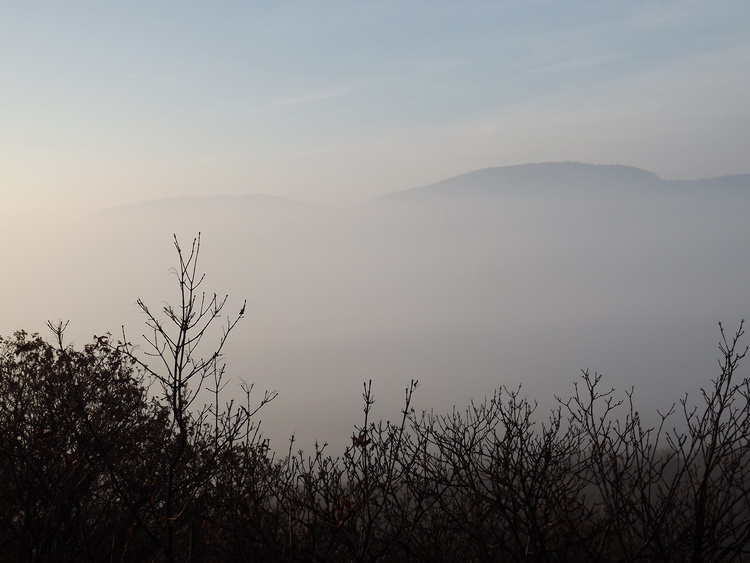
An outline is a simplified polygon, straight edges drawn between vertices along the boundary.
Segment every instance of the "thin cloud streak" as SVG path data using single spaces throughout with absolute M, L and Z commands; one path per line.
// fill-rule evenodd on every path
M 306 95 L 296 97 L 277 100 L 262 106 L 252 109 L 251 112 L 261 112 L 275 110 L 291 106 L 302 106 L 339 98 L 346 96 L 352 93 L 352 88 L 335 88 L 337 89 L 326 90 Z

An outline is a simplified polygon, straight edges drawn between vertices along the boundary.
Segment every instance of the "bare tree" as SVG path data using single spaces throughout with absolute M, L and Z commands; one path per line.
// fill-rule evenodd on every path
M 746 355 L 743 321 L 733 335 L 721 328 L 719 372 L 696 398 L 685 395 L 648 428 L 635 407 L 633 389 L 621 395 L 603 386 L 604 377 L 585 370 L 572 395 L 544 418 L 520 389 L 500 388 L 483 400 L 443 415 L 411 408 L 417 381 L 407 386 L 401 416 L 396 422 L 376 420 L 372 382 L 364 384 L 362 423 L 354 426 L 351 442 L 340 457 L 330 456 L 324 443 L 308 455 L 295 450 L 292 436 L 286 456 L 277 457 L 260 435 L 254 416 L 276 393 L 251 398 L 252 387 L 242 383 L 243 399 L 236 402 L 221 399 L 229 381 L 221 353 L 245 311 L 244 303 L 236 315 L 224 315 L 228 298 L 204 293 L 198 266 L 200 235 L 185 252 L 175 237 L 179 301 L 155 311 L 139 300 L 148 328 L 145 351 L 106 335 L 77 351 L 63 343 L 64 325 L 50 325 L 57 342 L 52 344 L 22 332 L 0 343 L 0 561 L 118 560 L 125 561 L 624 561 L 742 561 L 750 558 L 750 378 L 741 368 Z
M 197 499 L 208 490 L 224 458 L 230 456 L 235 445 L 260 438 L 257 427 L 252 418 L 260 408 L 275 398 L 276 392 L 268 392 L 253 406 L 250 397 L 252 386 L 241 384 L 246 398 L 242 405 L 231 400 L 221 405 L 220 396 L 228 381 L 223 360 L 223 350 L 230 334 L 244 316 L 246 301 L 237 314 L 224 316 L 228 296 L 220 297 L 215 293 L 209 295 L 201 289 L 206 276 L 198 270 L 201 239 L 198 233 L 188 252 L 184 251 L 175 235 L 174 242 L 179 264 L 173 269 L 179 289 L 178 305 L 165 304 L 161 309 L 162 317 L 150 309 L 140 298 L 137 302 L 146 317 L 146 324 L 152 332 L 142 335 L 148 344 L 143 356 L 123 337 L 122 348 L 160 385 L 162 397 L 169 408 L 173 439 L 164 452 L 163 540 L 164 556 L 167 561 L 176 561 L 178 550 L 175 543 L 180 542 L 181 561 L 195 549 L 197 528 L 193 519 L 200 514 Z M 213 396 L 212 400 L 200 405 L 200 397 Z

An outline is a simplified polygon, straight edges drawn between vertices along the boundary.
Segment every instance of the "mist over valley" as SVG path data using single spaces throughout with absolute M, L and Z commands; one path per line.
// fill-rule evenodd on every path
M 186 249 L 201 232 L 200 269 L 206 273 L 204 290 L 229 295 L 227 312 L 235 314 L 247 298 L 246 317 L 232 334 L 225 353 L 231 382 L 224 398 L 243 380 L 262 390 L 279 390 L 279 398 L 258 415 L 273 447 L 283 451 L 292 433 L 307 451 L 316 439 L 341 449 L 360 420 L 362 383 L 373 379 L 375 418 L 398 418 L 404 389 L 412 378 L 420 380 L 414 407 L 442 412 L 481 398 L 500 386 L 518 387 L 539 403 L 540 419 L 555 405 L 554 395 L 569 396 L 583 369 L 604 373 L 606 385 L 625 391 L 635 385 L 635 400 L 646 419 L 688 393 L 694 394 L 716 374 L 718 321 L 733 330 L 750 309 L 748 245 L 750 241 L 750 175 L 691 181 L 664 181 L 649 172 L 629 167 L 562 163 L 542 163 L 480 170 L 415 189 L 388 194 L 356 207 L 315 206 L 280 197 L 256 195 L 180 198 L 141 202 L 73 220 L 58 216 L 57 236 L 34 238 L 32 225 L 2 251 L 2 262 L 24 269 L 24 275 L 6 281 L 2 335 L 21 329 L 43 332 L 46 320 L 71 320 L 66 336 L 79 346 L 108 331 L 118 335 L 122 324 L 130 341 L 143 344 L 144 325 L 135 302 L 139 297 L 153 309 L 178 299 L 176 281 L 168 270 L 175 265 L 173 233 Z

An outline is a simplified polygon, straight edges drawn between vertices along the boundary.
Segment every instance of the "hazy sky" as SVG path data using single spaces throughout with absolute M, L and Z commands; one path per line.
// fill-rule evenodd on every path
M 462 1 L 418 0 L 350 2 L 0 2 L 0 206 L 6 214 L 32 209 L 97 209 L 147 199 L 191 195 L 268 192 L 312 203 L 356 203 L 385 192 L 428 183 L 482 167 L 555 160 L 626 164 L 648 169 L 666 178 L 694 178 L 750 171 L 746 161 L 750 138 L 750 2 L 743 0 L 576 1 L 572 0 Z
M 361 381 L 375 378 L 381 405 L 398 410 L 404 387 L 413 376 L 425 382 L 422 405 L 445 409 L 491 391 L 496 385 L 524 383 L 536 399 L 569 389 L 580 368 L 605 371 L 615 387 L 638 385 L 653 404 L 671 400 L 714 375 L 718 320 L 733 328 L 747 312 L 750 266 L 742 259 L 750 242 L 745 200 L 738 194 L 714 201 L 706 194 L 647 203 L 628 193 L 618 205 L 557 201 L 511 201 L 469 216 L 420 210 L 391 216 L 348 205 L 489 166 L 564 160 L 632 165 L 677 180 L 750 172 L 750 0 L 592 0 L 281 2 L 0 2 L 0 241 L 0 262 L 10 273 L 0 279 L 0 336 L 21 328 L 44 332 L 47 319 L 72 320 L 67 337 L 78 345 L 124 324 L 137 341 L 143 324 L 134 300 L 163 304 L 173 293 L 171 232 L 183 233 L 185 242 L 203 228 L 209 288 L 248 301 L 248 315 L 228 353 L 233 374 L 282 393 L 268 430 L 285 437 L 304 428 L 310 437 L 347 438 L 358 416 Z M 341 210 L 316 209 L 306 216 L 249 214 L 226 205 L 191 217 L 168 213 L 114 218 L 92 214 L 108 207 L 159 198 L 264 192 L 312 203 L 341 205 Z

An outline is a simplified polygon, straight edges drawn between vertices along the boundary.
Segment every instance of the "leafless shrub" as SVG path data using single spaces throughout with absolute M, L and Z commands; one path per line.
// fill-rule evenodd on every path
M 286 455 L 278 456 L 262 437 L 255 415 L 275 394 L 254 400 L 246 384 L 243 404 L 221 401 L 227 379 L 221 353 L 226 340 L 245 311 L 221 321 L 227 299 L 203 294 L 197 266 L 200 237 L 187 253 L 176 240 L 179 305 L 166 305 L 159 316 L 139 300 L 150 330 L 143 353 L 123 338 L 99 337 L 79 352 L 63 344 L 63 325 L 53 326 L 54 344 L 20 332 L 0 346 L 0 560 L 250 561 L 742 561 L 750 549 L 750 380 L 742 374 L 744 323 L 730 336 L 721 325 L 719 373 L 695 400 L 686 395 L 650 427 L 645 427 L 634 403 L 632 390 L 621 395 L 603 387 L 603 376 L 584 372 L 572 395 L 544 418 L 520 389 L 501 388 L 482 401 L 446 414 L 413 411 L 412 401 L 418 382 L 408 384 L 399 421 L 376 420 L 372 382 L 363 385 L 363 422 L 353 428 L 351 443 L 340 457 L 332 457 L 323 443 L 310 454 L 295 450 L 292 437 Z

